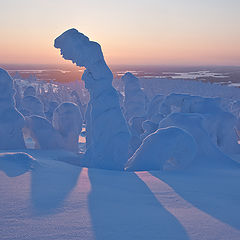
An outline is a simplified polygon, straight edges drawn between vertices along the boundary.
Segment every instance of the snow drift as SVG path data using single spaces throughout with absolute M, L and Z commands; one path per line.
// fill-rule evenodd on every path
M 186 168 L 194 159 L 196 152 L 197 147 L 194 138 L 189 134 L 185 131 L 180 128 L 172 127 L 167 128 L 159 129 L 157 131 L 145 138 L 142 144 L 132 157 L 129 160 L 126 166 L 126 170 L 130 171 L 157 170 L 177 170 Z

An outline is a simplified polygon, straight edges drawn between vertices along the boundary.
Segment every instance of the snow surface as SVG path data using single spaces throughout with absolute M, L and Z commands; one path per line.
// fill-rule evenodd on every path
M 73 158 L 72 154 L 62 151 L 28 151 L 34 158 L 25 156 L 26 160 L 16 163 L 16 156 L 9 156 L 9 153 L 3 153 L 0 157 L 0 233 L 1 240 L 35 240 L 39 239 L 44 240 L 100 239 L 108 240 L 123 239 L 130 240 L 134 239 L 195 240 L 224 240 L 228 239 L 235 240 L 240 239 L 239 203 L 240 198 L 239 187 L 240 174 L 239 169 L 226 166 L 217 169 L 199 168 L 194 170 L 168 173 L 158 171 L 146 172 L 123 172 L 82 168 L 58 161 L 58 157 L 66 160 Z M 9 168 L 16 172 L 10 176 L 6 175 Z M 29 165 L 24 162 L 37 163 Z M 15 158 L 13 162 L 8 161 Z
M 186 170 L 171 172 L 160 171 L 126 172 L 81 168 L 82 160 L 80 155 L 61 150 L 50 151 L 42 150 L 27 150 L 28 156 L 22 151 L 17 153 L 11 152 L 0 154 L 0 239 L 14 239 L 18 240 L 33 239 L 59 240 L 72 239 L 102 239 L 107 240 L 114 239 L 168 239 L 173 240 L 184 239 L 203 240 L 213 240 L 240 239 L 239 203 L 240 199 L 239 186 L 240 174 L 239 169 L 240 158 L 239 154 L 226 156 L 217 146 L 214 140 L 215 129 L 208 123 L 213 123 L 206 113 L 199 112 L 201 105 L 192 105 L 191 110 L 199 113 L 175 113 L 180 109 L 179 105 L 170 108 L 171 114 L 164 119 L 159 113 L 160 105 L 167 95 L 172 93 L 194 95 L 202 97 L 221 97 L 221 106 L 225 111 L 233 114 L 239 123 L 239 113 L 240 89 L 195 81 L 160 79 L 152 79 L 144 80 L 140 79 L 140 84 L 147 96 L 154 97 L 148 111 L 148 120 L 143 122 L 143 131 L 140 126 L 141 118 L 131 119 L 130 124 L 131 131 L 135 137 L 133 145 L 139 145 L 144 137 L 157 130 L 159 121 L 162 127 L 175 127 L 183 129 L 194 138 L 198 148 L 197 156 Z M 46 107 L 52 101 L 59 103 L 73 100 L 72 91 L 79 88 L 79 83 L 67 84 L 58 84 L 18 80 L 16 85 L 17 97 L 22 96 L 26 87 L 33 84 L 36 90 L 36 95 Z M 10 107 L 10 114 L 1 120 L 8 124 L 13 110 L 16 114 L 12 97 L 14 93 L 11 82 L 3 83 L 7 79 L 0 78 L 1 86 L 11 86 L 0 88 L 0 104 L 6 111 Z M 46 129 L 47 140 L 51 139 L 53 129 L 50 123 L 38 116 L 29 117 L 34 120 L 36 134 L 38 129 Z M 108 131 L 107 126 L 111 129 L 117 126 L 117 122 L 108 117 L 100 120 L 97 128 L 102 129 L 101 137 Z M 99 77 L 107 68 L 103 63 L 99 70 L 94 63 L 90 61 L 88 69 L 93 69 L 94 75 Z M 224 128 L 220 123 L 229 120 L 230 127 L 237 124 L 229 118 L 223 116 L 217 125 Z M 116 92 L 114 100 L 119 107 L 119 93 Z M 88 96 L 82 91 L 83 102 L 87 104 Z M 92 96 L 105 89 L 98 86 Z M 93 79 L 89 78 L 87 86 L 90 90 Z M 146 160 L 146 165 L 152 161 L 150 153 Z M 103 104 L 108 103 L 108 98 L 102 97 Z M 88 112 L 89 117 L 92 105 L 90 101 Z M 111 73 L 107 72 L 107 79 L 112 78 Z M 102 86 L 109 86 L 111 80 Z M 166 150 L 173 146 L 167 144 Z M 8 125 L 2 125 L 2 131 Z M 118 156 L 123 157 L 120 150 Z M 101 125 L 105 120 L 107 125 Z M 189 109 L 186 104 L 184 110 Z M 30 125 L 28 117 L 26 123 Z M 112 148 L 112 143 L 107 147 Z

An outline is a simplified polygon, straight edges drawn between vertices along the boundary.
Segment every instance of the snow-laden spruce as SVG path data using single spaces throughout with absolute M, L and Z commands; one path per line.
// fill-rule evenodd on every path
M 31 137 L 34 142 L 34 148 L 37 149 L 47 150 L 58 149 L 63 149 L 64 145 L 63 140 L 60 134 L 57 130 L 53 128 L 52 124 L 46 119 L 42 117 L 38 116 L 29 116 L 31 117 L 26 117 L 26 122 L 24 130 L 25 136 L 26 137 Z
M 13 87 L 13 80 L 10 76 L 5 70 L 0 68 L 0 149 L 8 150 L 9 149 L 24 149 L 25 145 L 22 132 L 22 128 L 24 127 L 24 118 L 21 113 L 19 113 L 15 107 L 15 103 L 14 98 L 15 91 Z
M 25 116 L 30 116 L 35 115 L 43 117 L 45 117 L 44 110 L 44 106 L 42 102 L 35 96 L 30 95 L 23 97 L 22 102 L 22 112 L 24 115 Z
M 163 101 L 165 97 L 164 95 L 159 94 L 155 96 L 154 96 L 149 104 L 147 111 L 147 117 L 150 121 L 156 114 L 159 114 L 160 110 L 160 106 Z
M 80 132 L 81 132 L 83 119 L 79 108 L 76 104 L 70 102 L 66 102 L 61 104 L 54 110 L 53 115 L 53 121 L 52 119 L 53 126 L 60 134 L 63 140 L 64 144 L 64 149 L 75 152 L 79 151 L 78 150 L 78 140 Z
M 129 145 L 129 157 L 131 157 L 141 144 L 142 143 L 141 136 L 144 132 L 142 125 L 145 119 L 145 117 L 134 117 L 129 120 L 129 128 L 131 133 L 131 137 Z
M 38 165 L 37 161 L 35 161 L 35 158 L 28 154 L 23 152 L 14 152 L 16 153 L 10 152 L 6 152 L 4 153 L 0 153 L 0 170 L 4 172 L 8 177 L 14 177 L 19 176 L 27 172 L 32 170 L 36 166 Z
M 140 86 L 139 79 L 129 72 L 127 72 L 122 78 L 122 79 L 124 83 L 124 94 L 125 92 L 124 101 L 124 114 L 127 121 L 134 117 L 141 117 L 145 116 L 146 106 L 146 97 L 143 91 Z
M 88 90 L 90 94 L 90 99 L 91 111 L 90 113 L 91 143 L 85 155 L 86 162 L 89 166 L 110 169 L 123 169 L 127 160 L 128 152 L 128 145 L 130 136 L 127 125 L 120 108 L 118 93 L 112 86 L 113 75 L 106 63 L 104 59 L 101 47 L 98 43 L 88 40 L 90 39 L 75 29 L 69 29 L 57 38 L 55 40 L 54 47 L 59 48 L 64 59 L 70 60 L 78 66 L 86 68 L 82 77 L 85 82 L 85 86 Z
M 208 133 L 204 127 L 203 124 L 205 119 L 203 115 L 196 113 L 172 113 L 167 117 L 160 122 L 159 124 L 159 128 L 173 127 L 177 127 L 183 129 L 193 136 L 194 139 L 197 144 L 197 152 L 196 157 L 197 161 L 203 162 L 207 162 L 210 166 L 213 162 L 217 162 L 220 164 L 222 161 L 229 160 L 225 154 L 221 152 L 217 146 L 213 143 Z
M 192 114 L 195 113 L 201 114 L 203 118 L 201 125 L 207 132 L 211 139 L 215 144 L 218 147 L 225 153 L 230 154 L 240 154 L 240 146 L 238 143 L 238 138 L 237 132 L 239 128 L 239 124 L 237 118 L 232 114 L 223 110 L 221 106 L 221 98 L 207 98 L 199 96 L 194 96 L 187 94 L 178 94 L 172 93 L 167 96 L 162 103 L 160 108 L 160 112 L 167 117 L 171 113 L 175 111 Z M 179 115 L 173 115 L 176 116 L 181 116 Z
M 159 129 L 145 138 L 142 144 L 132 157 L 129 160 L 125 168 L 129 171 L 154 170 L 177 170 L 186 168 L 194 160 L 197 148 L 194 138 L 188 133 L 184 130 L 180 128 L 172 127 L 167 128 Z

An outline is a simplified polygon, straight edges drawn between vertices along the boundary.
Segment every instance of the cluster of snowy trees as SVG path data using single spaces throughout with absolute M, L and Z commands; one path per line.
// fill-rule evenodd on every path
M 2 92 L 0 103 L 0 118 L 1 124 L 0 129 L 1 133 L 0 142 L 0 149 L 8 150 L 13 149 L 22 149 L 26 148 L 24 138 L 31 137 L 35 144 L 34 148 L 45 149 L 63 149 L 71 151 L 78 151 L 78 138 L 82 128 L 82 116 L 78 105 L 70 102 L 66 102 L 59 104 L 53 102 L 49 102 L 49 106 L 53 106 L 46 112 L 44 112 L 44 105 L 40 99 L 36 95 L 36 89 L 31 86 L 27 87 L 21 95 L 19 87 L 14 90 L 14 83 L 12 78 L 4 69 L 0 69 L 0 88 Z M 16 100 L 14 99 L 14 95 L 16 96 Z
M 55 39 L 55 47 L 60 49 L 64 59 L 70 60 L 78 66 L 87 68 L 82 77 L 90 98 L 86 108 L 81 101 L 81 96 L 73 84 L 72 89 L 59 86 L 54 90 L 54 84 L 49 84 L 47 93 L 32 86 L 22 88 L 21 84 L 16 84 L 5 70 L 0 69 L 0 149 L 25 149 L 24 138 L 32 138 L 36 149 L 64 149 L 69 151 L 78 152 L 79 135 L 84 134 L 82 130 L 86 128 L 86 151 L 79 160 L 79 164 L 90 167 L 118 170 L 125 169 L 129 171 L 142 170 L 173 170 L 186 168 L 194 162 L 200 164 L 204 162 L 223 161 L 231 161 L 230 156 L 240 154 L 239 136 L 240 128 L 239 111 L 240 105 L 237 101 L 231 105 L 232 113 L 223 109 L 221 98 L 209 98 L 187 94 L 179 94 L 173 93 L 166 95 L 154 95 L 150 102 L 140 84 L 139 79 L 129 72 L 122 77 L 123 87 L 123 92 L 119 92 L 112 86 L 113 76 L 105 61 L 99 44 L 89 40 L 86 36 L 74 29 L 70 29 Z M 65 102 L 66 98 L 72 100 Z
M 221 98 L 206 98 L 198 96 L 193 96 L 186 94 L 177 94 L 173 93 L 166 96 L 155 96 L 149 106 L 149 110 L 145 115 L 147 120 L 143 121 L 142 127 L 145 133 L 141 135 L 139 130 L 139 139 L 143 141 L 137 150 L 127 163 L 127 169 L 132 170 L 157 170 L 161 168 L 159 166 L 161 158 L 161 165 L 162 169 L 177 169 L 185 167 L 194 161 L 197 165 L 207 161 L 210 163 L 216 160 L 220 162 L 229 160 L 229 157 L 236 154 L 240 154 L 240 145 L 238 144 L 239 138 L 238 133 L 240 128 L 239 123 L 239 119 L 229 112 L 224 111 L 221 106 Z

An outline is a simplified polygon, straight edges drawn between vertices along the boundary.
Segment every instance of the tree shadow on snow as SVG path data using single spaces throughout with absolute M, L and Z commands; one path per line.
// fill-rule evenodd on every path
M 74 168 L 70 165 L 64 163 L 57 163 L 55 167 L 41 165 L 36 168 L 32 171 L 31 184 L 31 192 L 32 210 L 34 215 L 40 216 L 50 214 L 54 214 L 60 211 L 65 199 L 66 199 L 71 192 L 74 187 L 77 183 L 79 175 L 81 171 L 81 167 L 76 167 Z M 66 166 L 61 167 L 62 164 Z
M 103 170 L 89 169 L 88 174 L 91 184 L 91 191 L 88 197 L 89 207 L 93 229 L 96 239 L 132 239 L 149 239 L 153 240 L 166 239 L 189 239 L 185 231 L 176 218 L 166 210 L 161 205 L 147 186 L 135 173 L 111 171 Z
M 183 199 L 191 204 L 198 209 L 204 212 L 214 218 L 218 219 L 218 220 L 231 226 L 236 229 L 240 230 L 239 214 L 239 202 L 240 198 L 239 189 L 240 176 L 239 167 L 229 167 L 224 168 L 212 169 L 202 168 L 198 170 L 184 170 L 186 171 L 168 173 L 166 172 L 152 171 L 151 174 L 167 184 L 173 188 L 176 193 L 180 195 Z

